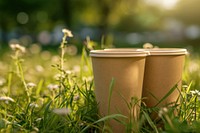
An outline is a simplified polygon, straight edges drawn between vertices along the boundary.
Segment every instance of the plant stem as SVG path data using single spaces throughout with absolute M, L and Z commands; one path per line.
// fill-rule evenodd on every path
M 11 72 L 9 72 L 8 77 L 8 96 L 10 96 L 11 92 L 11 87 L 12 77 L 13 73 Z
M 64 62 L 65 48 L 65 43 L 67 43 L 66 39 L 67 37 L 64 33 L 63 39 L 62 37 L 62 41 L 60 47 L 61 51 L 60 60 L 60 69 L 59 67 L 60 71 L 60 78 L 59 82 L 60 80 L 59 84 L 60 88 L 59 86 L 59 94 L 61 94 L 64 88 L 63 84 L 64 80 L 63 75 L 64 77 L 64 70 L 63 72 L 64 68 Z M 59 104 L 61 101 L 61 96 L 59 99 Z
M 27 94 L 28 103 L 30 103 L 30 95 L 28 91 L 28 89 L 24 76 L 23 70 L 19 57 L 19 51 L 17 51 L 15 52 L 15 56 L 16 60 L 15 58 L 16 62 L 17 72 L 20 77 L 23 84 L 25 88 L 26 96 Z
M 195 103 L 194 114 L 195 112 L 194 117 L 195 122 L 196 121 L 197 115 L 197 95 L 195 98 Z

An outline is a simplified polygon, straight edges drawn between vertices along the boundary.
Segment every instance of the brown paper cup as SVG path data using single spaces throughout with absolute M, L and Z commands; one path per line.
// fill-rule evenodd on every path
M 157 49 L 148 49 L 146 50 L 150 52 L 150 57 L 149 55 L 146 59 L 145 70 L 143 88 L 143 92 L 142 97 L 146 99 L 144 101 L 148 107 L 150 107 L 159 106 L 157 107 L 165 106 L 168 104 L 176 102 L 177 99 L 180 93 L 179 90 L 181 89 L 182 73 L 184 64 L 185 56 L 187 52 L 186 49 L 170 48 L 159 48 Z M 165 97 L 176 84 L 177 84 L 177 88 L 168 96 L 160 103 L 159 101 Z
M 92 58 L 92 62 L 94 77 L 95 89 L 96 99 L 99 104 L 99 109 L 100 115 L 105 116 L 111 114 L 121 114 L 127 117 L 126 122 L 130 119 L 130 113 L 134 113 L 128 109 L 127 103 L 130 103 L 132 97 L 136 97 L 137 99 L 141 99 L 144 70 L 145 60 L 147 54 L 145 52 L 129 51 L 114 51 L 98 50 L 94 50 L 89 53 Z M 125 126 L 114 120 L 110 120 L 110 126 L 114 133 L 120 133 L 125 132 Z M 109 87 L 111 83 L 112 79 L 114 79 L 110 104 L 109 108 Z M 131 110 L 138 111 L 136 107 Z M 132 117 L 138 117 L 137 113 Z M 110 107 L 110 113 L 107 112 Z M 123 118 L 118 120 L 124 120 Z

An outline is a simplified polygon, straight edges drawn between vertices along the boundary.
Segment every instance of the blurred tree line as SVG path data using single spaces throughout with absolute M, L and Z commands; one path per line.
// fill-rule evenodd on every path
M 19 34 L 31 34 L 33 38 L 40 32 L 44 30 L 52 31 L 56 25 L 62 25 L 72 30 L 78 31 L 84 27 L 88 27 L 98 29 L 100 35 L 106 35 L 112 32 L 123 32 L 127 33 L 131 32 L 154 31 L 158 31 L 163 29 L 165 21 L 169 18 L 174 18 L 180 21 L 185 25 L 189 25 L 193 24 L 198 25 L 200 24 L 199 10 L 198 6 L 200 2 L 199 0 L 180 0 L 176 7 L 172 10 L 168 10 L 145 3 L 145 0 L 0 0 L 0 31 L 1 35 L 0 40 L 2 42 L 8 41 L 8 33 L 14 30 Z

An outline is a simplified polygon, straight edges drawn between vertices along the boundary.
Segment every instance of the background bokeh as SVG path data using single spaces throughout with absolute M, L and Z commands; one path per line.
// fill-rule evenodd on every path
M 34 43 L 38 43 L 43 46 L 58 46 L 62 37 L 62 28 L 67 28 L 71 30 L 75 37 L 70 42 L 81 46 L 82 43 L 88 35 L 93 40 L 100 43 L 103 37 L 105 45 L 114 45 L 117 47 L 136 47 L 148 42 L 160 47 L 186 47 L 189 49 L 198 51 L 200 39 L 200 7 L 199 9 L 200 1 L 198 0 L 0 0 L 0 47 L 2 48 L 10 43 L 17 42 L 24 45 L 29 45 Z

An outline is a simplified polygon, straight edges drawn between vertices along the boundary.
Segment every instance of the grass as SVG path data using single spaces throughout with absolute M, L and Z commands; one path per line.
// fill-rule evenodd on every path
M 65 44 L 62 44 L 61 53 L 52 53 L 48 51 L 42 51 L 40 46 L 34 44 L 26 48 L 26 53 L 23 53 L 21 47 L 6 52 L 1 56 L 0 65 L 0 132 L 46 132 L 50 133 L 63 132 L 76 133 L 78 132 L 83 133 L 87 132 L 94 133 L 103 131 L 104 132 L 112 132 L 107 125 L 107 121 L 121 117 L 127 118 L 120 114 L 113 114 L 103 117 L 98 114 L 98 104 L 95 99 L 93 78 L 92 74 L 91 63 L 86 47 L 84 47 L 81 56 L 71 56 L 64 52 L 68 43 L 64 40 Z M 158 107 L 148 108 L 143 104 L 141 105 L 139 121 L 135 124 L 125 123 L 127 127 L 127 132 L 139 132 L 143 133 L 158 132 L 168 133 L 175 132 L 198 132 L 200 129 L 200 94 L 199 90 L 200 78 L 199 70 L 200 57 L 191 55 L 192 56 L 187 57 L 183 75 L 183 87 L 178 100 L 181 100 L 180 104 L 176 103 L 167 108 L 160 108 Z M 135 100 L 133 97 L 133 101 L 127 101 L 127 106 L 133 107 Z M 152 113 L 156 112 L 160 115 L 154 119 L 152 117 Z M 112 89 L 113 81 L 110 88 L 110 95 L 112 95 Z M 175 89 L 177 88 L 172 88 L 169 94 Z M 167 97 L 166 95 L 163 99 Z

